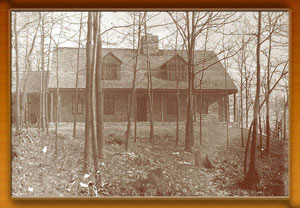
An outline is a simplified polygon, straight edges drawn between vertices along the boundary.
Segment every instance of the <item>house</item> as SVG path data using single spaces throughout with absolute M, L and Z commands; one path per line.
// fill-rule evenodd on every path
M 178 73 L 180 98 L 179 109 L 179 120 L 186 121 L 187 91 L 187 51 L 183 51 L 165 50 L 159 49 L 158 36 L 147 34 L 147 39 L 144 35 L 141 40 L 141 48 L 137 67 L 136 86 L 137 97 L 136 108 L 137 122 L 149 121 L 149 115 L 147 87 L 147 53 L 149 53 L 149 63 L 152 75 L 153 103 L 153 118 L 155 122 L 167 122 L 176 121 L 176 70 Z M 86 93 L 85 89 L 86 83 L 86 67 L 85 63 L 86 57 L 86 49 L 82 48 L 79 49 L 79 66 L 77 87 L 78 91 L 78 101 L 76 106 L 75 97 L 77 56 L 78 48 L 62 48 L 57 48 L 52 55 L 52 65 L 47 82 L 49 123 L 56 120 L 57 92 L 57 86 L 59 90 L 59 116 L 58 120 L 61 122 L 72 122 L 74 117 L 74 113 L 77 112 L 77 121 L 81 122 L 85 121 L 85 107 Z M 195 51 L 195 65 L 194 70 L 197 75 L 195 76 L 194 107 L 195 114 L 201 110 L 203 120 L 212 123 L 225 121 L 229 117 L 227 114 L 228 102 L 228 96 L 233 95 L 234 97 L 237 92 L 237 88 L 216 55 L 213 51 Z M 127 121 L 127 113 L 132 85 L 136 49 L 112 48 L 102 48 L 102 55 L 104 103 L 103 109 L 104 113 L 104 121 Z M 201 90 L 199 87 L 200 79 L 203 75 Z M 38 115 L 39 108 L 34 107 Z M 40 82 L 40 78 L 32 81 Z M 204 73 L 198 72 L 204 68 Z
M 19 74 L 19 84 L 20 106 L 20 112 L 24 112 L 20 116 L 22 117 L 27 116 L 27 120 L 32 124 L 36 124 L 38 122 L 40 113 L 40 95 L 42 87 L 42 73 L 39 71 L 28 71 L 30 72 L 20 71 Z M 15 122 L 16 112 L 16 83 L 15 81 L 11 83 L 12 99 L 11 97 L 12 120 L 13 124 Z M 46 89 L 48 84 L 49 74 L 48 72 L 44 72 L 44 77 Z M 14 71 L 12 74 L 12 80 L 16 80 L 16 74 Z M 25 102 L 25 98 L 26 100 L 27 98 L 27 102 Z M 26 95 L 26 98 L 23 96 Z M 25 108 L 25 111 L 22 109 Z M 27 103 L 28 105 L 24 104 Z
M 180 106 L 179 120 L 186 120 L 187 90 L 187 51 L 162 50 L 158 48 L 158 36 L 148 34 L 146 39 L 143 35 L 138 64 L 138 69 L 136 82 L 137 102 L 136 101 L 137 121 L 147 121 L 149 117 L 147 90 L 147 52 L 149 53 L 149 62 L 152 74 L 153 104 L 153 111 L 154 121 L 167 122 L 172 121 L 176 121 L 176 75 L 175 70 L 177 65 L 179 81 L 180 101 L 179 108 Z M 57 54 L 53 55 L 52 69 L 49 79 L 48 91 L 51 98 L 49 102 L 53 104 L 50 108 L 49 112 L 55 112 L 57 97 L 56 92 L 58 83 L 60 94 L 60 116 L 59 120 L 63 122 L 69 122 L 73 121 L 73 115 L 77 110 L 77 120 L 83 122 L 85 119 L 85 101 L 86 97 L 85 88 L 85 75 L 86 71 L 85 64 L 85 48 L 79 49 L 79 63 L 78 86 L 79 98 L 76 107 L 75 103 L 76 71 L 77 48 L 58 48 L 58 60 L 56 60 Z M 228 117 L 226 109 L 228 106 L 228 96 L 237 94 L 237 89 L 234 83 L 213 51 L 195 51 L 195 73 L 205 67 L 201 89 L 197 86 L 200 82 L 201 72 L 195 76 L 195 112 L 199 112 L 200 108 L 200 91 L 202 91 L 202 111 L 203 119 L 212 122 L 225 121 Z M 136 50 L 132 49 L 116 48 L 102 48 L 102 55 L 103 80 L 104 96 L 104 121 L 127 121 L 127 112 L 132 85 L 135 56 Z M 52 113 L 49 120 L 54 122 L 56 113 Z M 56 76 L 56 67 L 58 68 L 58 80 Z

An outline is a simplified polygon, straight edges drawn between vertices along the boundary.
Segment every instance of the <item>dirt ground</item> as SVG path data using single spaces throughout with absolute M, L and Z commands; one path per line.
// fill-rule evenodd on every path
M 242 189 L 239 184 L 244 179 L 243 167 L 245 147 L 241 148 L 241 136 L 239 128 L 230 126 L 228 130 L 228 148 L 226 137 L 226 126 L 203 126 L 203 136 L 202 145 L 199 144 L 199 123 L 195 123 L 195 149 L 199 150 L 202 156 L 209 159 L 213 167 L 209 168 L 202 166 L 198 167 L 194 165 L 194 154 L 184 151 L 184 140 L 185 124 L 180 122 L 180 136 L 179 145 L 175 148 L 175 123 L 155 123 L 154 129 L 155 133 L 155 138 L 153 142 L 149 143 L 149 123 L 139 123 L 137 130 L 137 142 L 133 144 L 133 137 L 130 141 L 130 148 L 128 152 L 124 152 L 124 146 L 126 123 L 106 123 L 104 128 L 106 141 L 105 159 L 99 160 L 99 176 L 101 180 L 101 186 L 96 188 L 93 181 L 92 171 L 83 172 L 84 124 L 78 124 L 77 136 L 72 138 L 72 124 L 59 124 L 58 151 L 55 155 L 55 138 L 54 129 L 50 129 L 49 137 L 42 133 L 38 135 L 38 130 L 34 128 L 21 132 L 19 136 L 13 136 L 12 141 L 12 197 L 68 197 L 107 196 L 168 196 L 172 197 L 181 196 L 198 196 L 202 197 L 229 196 L 288 196 L 288 143 L 271 139 L 271 154 L 262 158 L 257 158 L 257 169 L 261 181 L 255 189 Z M 244 139 L 244 144 L 246 144 L 247 133 L 245 130 Z M 155 179 L 155 174 L 158 170 L 159 176 Z M 152 181 L 160 181 L 156 183 Z

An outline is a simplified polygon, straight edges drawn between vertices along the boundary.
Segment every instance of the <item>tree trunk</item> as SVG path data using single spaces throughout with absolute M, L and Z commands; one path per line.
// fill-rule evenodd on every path
M 46 84 L 45 85 L 45 120 L 46 136 L 50 135 L 49 134 L 49 122 L 48 109 L 49 105 L 48 107 L 48 88 Z M 46 81 L 45 83 L 47 83 Z
M 58 49 L 57 47 L 56 56 L 56 80 L 57 84 L 56 95 L 57 96 L 56 101 L 56 114 L 55 131 L 55 157 L 57 160 L 58 148 L 58 127 L 59 111 L 60 96 L 59 87 L 59 80 L 58 67 L 59 59 L 58 61 L 59 56 L 58 53 Z
M 136 143 L 137 139 L 137 96 L 135 92 L 134 97 L 134 143 Z
M 127 129 L 125 134 L 126 138 L 125 143 L 125 151 L 128 151 L 129 147 L 129 139 L 131 132 L 131 120 L 132 108 L 132 104 L 134 101 L 134 99 L 136 91 L 136 85 L 135 87 L 136 81 L 136 76 L 138 64 L 140 48 L 141 29 L 142 23 L 141 13 L 139 11 L 138 30 L 138 44 L 137 49 L 135 53 L 133 52 L 135 60 L 133 71 L 134 72 L 133 77 L 132 87 L 131 94 L 127 95 L 130 96 L 130 100 L 128 108 L 127 123 Z M 134 25 L 135 27 L 135 23 L 134 21 Z
M 269 114 L 270 116 L 269 109 L 269 99 L 271 78 L 270 79 L 271 62 L 271 58 L 272 40 L 272 36 L 270 32 L 268 48 L 268 53 L 267 70 L 267 87 L 266 94 L 267 92 L 266 105 L 266 132 L 267 130 L 266 137 L 267 135 L 266 142 L 266 154 L 269 155 L 270 151 L 270 135 L 271 137 L 270 127 Z
M 270 140 L 271 132 L 269 120 L 269 102 L 267 98 L 266 103 L 266 154 L 269 154 L 270 150 Z
M 202 87 L 202 83 L 200 83 L 200 96 L 199 103 L 200 101 L 199 106 L 199 118 L 200 116 L 199 121 L 199 133 L 200 141 L 200 145 L 202 145 L 202 133 L 203 135 L 202 128 L 202 114 L 203 98 Z M 201 81 L 199 82 L 202 82 L 202 78 Z
M 225 99 L 226 106 L 225 110 L 226 114 L 225 112 L 226 118 L 226 146 L 228 150 L 229 146 L 229 107 L 228 102 L 229 102 L 227 91 L 227 79 L 226 70 L 225 72 L 225 87 L 226 85 L 225 94 L 226 94 Z
M 80 23 L 79 34 L 78 43 L 77 58 L 76 71 L 76 75 L 75 92 L 75 109 L 73 121 L 73 137 L 76 137 L 76 131 L 77 119 L 78 103 L 78 84 L 79 68 L 80 49 L 81 43 L 81 38 L 82 22 L 82 14 L 81 12 Z
M 258 21 L 257 42 L 256 56 L 257 64 L 257 72 L 256 77 L 257 81 L 256 86 L 256 93 L 254 106 L 253 117 L 253 129 L 252 133 L 251 152 L 250 159 L 249 170 L 245 177 L 245 181 L 251 186 L 256 184 L 259 183 L 259 178 L 258 173 L 256 169 L 256 146 L 257 126 L 257 118 L 259 113 L 260 103 L 259 98 L 260 100 L 260 45 L 261 25 L 261 12 L 258 12 Z
M 248 99 L 249 93 L 248 89 L 249 91 L 248 87 L 247 78 L 246 80 L 246 85 L 245 83 L 246 89 L 245 88 L 246 95 L 245 104 L 246 110 L 245 108 L 246 112 L 246 128 L 248 128 L 249 124 L 249 106 Z
M 98 154 L 98 158 L 102 160 L 105 156 L 105 139 L 103 133 L 103 100 L 102 79 L 102 64 L 101 60 L 102 56 L 101 27 L 101 13 L 99 14 L 98 25 L 98 30 L 97 49 L 96 71 L 96 112 L 97 132 L 97 136 Z
M 40 86 L 39 101 L 39 124 L 38 131 L 39 135 L 40 135 L 42 127 L 42 117 L 43 111 L 41 110 L 43 110 L 42 106 L 42 102 L 43 86 L 42 88 L 43 82 L 43 75 L 39 69 L 40 75 Z
M 45 108 L 46 116 L 46 121 L 47 135 L 49 135 L 49 120 L 51 120 L 52 123 L 53 121 L 53 119 L 51 119 L 51 116 L 54 116 L 50 114 L 50 119 L 49 118 L 49 112 L 48 99 L 49 93 L 48 86 L 46 86 L 46 107 L 45 105 L 46 109 Z M 47 72 L 50 73 L 50 60 L 51 50 L 52 42 L 52 38 L 49 38 L 48 55 Z M 50 30 L 50 37 L 52 37 L 52 33 L 54 25 L 53 23 Z M 53 102 L 53 97 L 50 97 L 50 102 Z M 53 103 L 50 103 L 51 107 L 52 109 L 53 107 Z M 50 96 L 53 96 L 52 91 Z M 53 112 L 53 108 L 51 112 L 52 114 Z M 35 40 L 35 37 L 34 38 Z M 33 47 L 32 48 L 33 50 Z
M 40 120 L 42 132 L 45 132 L 46 125 L 45 124 L 45 87 L 45 62 L 44 64 L 45 59 L 44 46 L 44 41 L 45 37 L 44 30 L 45 25 L 44 20 L 44 16 L 41 15 L 40 17 L 42 22 L 41 25 L 41 95 L 40 93 L 41 99 L 41 107 L 40 105 L 41 111 L 41 122 Z
M 98 34 L 98 14 L 97 12 L 93 12 L 93 48 L 92 50 L 91 77 L 90 83 L 91 87 L 90 95 L 91 111 L 91 121 L 92 139 L 93 159 L 95 165 L 95 161 L 97 161 L 98 152 L 96 151 L 98 150 L 97 143 L 97 139 L 96 141 L 97 136 L 96 117 L 96 68 L 97 49 L 97 45 L 98 41 L 97 42 Z
M 94 179 L 98 184 L 98 173 L 97 175 L 98 167 L 98 155 L 97 134 L 96 113 L 96 68 L 97 48 L 98 40 L 97 42 L 98 36 L 98 31 L 99 25 L 98 12 L 94 12 L 93 15 L 93 50 L 91 68 L 91 73 L 90 86 L 91 88 L 90 93 L 90 97 L 91 109 L 90 107 L 91 115 L 91 133 L 92 149 L 93 165 L 94 175 Z
M 188 38 L 187 36 L 188 46 L 188 94 L 187 111 L 186 128 L 185 149 L 185 151 L 190 152 L 192 152 L 193 140 L 194 140 L 193 135 L 193 104 L 194 84 L 194 76 L 193 72 L 194 58 L 195 39 L 194 38 L 194 12 L 192 12 L 192 31 L 190 32 L 189 12 L 186 12 L 186 20 L 187 30 Z
M 204 75 L 204 71 L 203 72 L 202 70 L 199 86 L 200 90 L 199 109 L 199 129 L 200 145 L 202 145 L 203 136 L 202 127 L 203 123 L 202 122 L 202 113 L 203 99 L 202 84 Z M 204 70 L 205 66 L 206 58 L 206 52 L 208 39 L 209 31 L 209 26 L 206 31 L 205 40 L 204 49 L 203 58 L 203 62 L 202 69 Z
M 275 129 L 276 133 L 276 137 L 275 138 L 279 140 L 279 121 L 277 117 L 276 121 L 276 125 Z
M 176 139 L 175 144 L 176 148 L 178 146 L 179 138 L 179 121 L 180 105 L 180 98 L 179 89 L 177 86 L 176 95 Z
M 286 116 L 288 104 L 288 96 L 287 99 L 284 97 L 284 105 L 283 120 L 283 140 L 286 140 L 287 138 L 287 121 Z
M 259 149 L 260 154 L 260 158 L 264 157 L 263 156 L 263 154 L 262 156 L 263 152 L 262 139 L 263 137 L 262 132 L 263 134 L 262 130 L 261 119 L 261 115 L 259 111 L 259 130 L 260 134 L 259 132 L 260 138 L 260 146 L 259 144 L 260 150 Z
M 244 146 L 244 139 L 243 126 L 244 128 L 243 123 L 243 118 L 244 120 L 243 115 L 243 95 L 242 91 L 243 93 L 242 79 L 242 75 L 241 73 L 240 92 L 240 115 L 241 131 L 241 144 L 243 148 Z
M 251 123 L 248 134 L 248 136 L 245 150 L 244 161 L 244 174 L 246 174 L 247 170 L 247 162 L 248 150 L 250 138 L 253 125 L 253 123 Z
M 179 75 L 177 67 L 177 56 L 175 60 L 175 64 L 176 82 L 176 124 L 175 147 L 179 146 L 178 145 L 179 139 L 179 122 L 180 104 L 180 99 L 179 82 Z M 178 35 L 178 31 L 176 32 L 175 43 L 175 54 L 177 54 L 177 47 Z M 181 62 L 179 67 L 182 67 L 181 64 L 182 66 Z
M 26 75 L 26 76 L 25 80 L 23 84 L 22 97 L 22 111 L 20 121 L 21 119 L 21 129 L 23 129 L 25 124 L 26 129 L 28 129 L 27 111 L 27 105 L 28 107 L 27 100 L 26 84 L 25 83 L 27 82 L 28 74 L 29 73 L 28 70 L 27 60 L 28 54 L 28 35 L 29 37 L 28 26 L 26 29 L 26 37 L 25 52 L 24 67 Z M 27 16 L 27 21 L 29 21 L 29 16 Z
M 50 121 L 53 122 L 54 122 L 54 117 L 53 119 L 54 115 L 54 109 L 53 104 L 54 106 L 53 99 L 53 92 L 50 92 Z
M 18 39 L 18 33 L 16 27 L 17 29 L 17 12 L 15 12 L 14 17 L 14 24 L 13 28 L 15 37 L 15 42 L 14 46 L 15 52 L 15 58 L 16 76 L 16 107 L 17 111 L 15 117 L 16 115 L 16 135 L 18 135 L 20 128 L 20 102 L 19 85 L 19 62 L 18 57 L 19 59 Z
M 176 72 L 176 133 L 175 138 L 176 136 L 175 147 L 179 146 L 178 145 L 179 139 L 179 121 L 180 105 L 180 99 L 179 82 L 179 77 L 177 67 L 177 57 L 176 60 L 175 66 Z M 177 36 L 176 38 L 176 48 L 177 46 Z M 180 66 L 181 68 L 181 63 Z
M 137 95 L 135 91 L 134 96 L 134 143 L 136 143 L 137 139 Z M 133 28 L 133 51 L 135 48 L 135 28 L 136 16 L 134 12 L 133 19 L 133 23 L 134 21 Z
M 234 94 L 234 101 L 233 112 L 234 118 L 234 122 L 237 122 L 236 107 L 236 94 Z
M 147 46 L 147 64 L 146 62 L 147 70 L 147 84 L 148 96 L 149 114 L 150 134 L 149 136 L 150 144 L 153 140 L 154 135 L 153 118 L 153 100 L 152 83 L 152 74 L 150 66 L 149 48 Z M 148 13 L 144 12 L 144 28 L 145 36 L 146 40 L 145 40 L 148 46 L 147 31 L 147 27 L 146 22 L 147 24 L 146 15 Z
M 92 47 L 92 14 L 90 11 L 88 14 L 88 21 L 87 26 L 88 24 L 87 34 L 86 55 L 86 92 L 85 111 L 86 115 L 85 122 L 85 137 L 84 158 L 84 171 L 88 170 L 87 169 L 88 163 L 88 157 L 91 147 L 91 108 L 90 110 L 91 104 L 90 100 L 91 88 L 90 84 L 91 82 L 91 77 L 92 71 L 91 67 Z

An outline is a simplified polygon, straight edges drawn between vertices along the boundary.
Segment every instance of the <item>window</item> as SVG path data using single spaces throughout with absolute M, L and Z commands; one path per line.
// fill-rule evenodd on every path
M 169 98 L 168 101 L 167 106 L 167 110 L 168 114 L 176 114 L 177 109 L 177 105 L 176 98 Z
M 114 114 L 114 97 L 111 95 L 105 95 L 104 98 L 104 109 L 103 107 L 104 114 Z
M 177 73 L 178 75 L 178 79 L 179 81 L 183 81 L 186 80 L 186 72 L 182 66 L 183 65 L 177 65 L 177 68 L 175 64 L 169 64 L 167 67 L 168 73 L 169 75 L 168 80 L 172 81 L 176 81 L 177 80 L 176 77 Z
M 103 71 L 103 79 L 106 80 L 116 80 L 117 78 L 117 72 L 118 68 L 117 64 L 109 64 L 105 63 L 102 65 Z
M 72 96 L 72 114 L 75 114 L 77 111 L 77 114 L 83 114 L 83 97 L 82 99 L 79 95 L 77 98 L 77 107 L 76 104 L 76 96 Z
M 208 101 L 207 100 L 203 100 L 202 102 L 202 106 L 201 113 L 204 114 L 208 114 Z M 200 98 L 199 100 L 199 104 L 201 102 Z M 200 112 L 200 108 L 199 109 L 199 114 Z M 198 106 L 200 107 L 200 105 Z
M 102 59 L 102 79 L 105 80 L 119 80 L 120 78 L 120 73 L 122 61 L 116 56 L 111 52 L 107 53 Z

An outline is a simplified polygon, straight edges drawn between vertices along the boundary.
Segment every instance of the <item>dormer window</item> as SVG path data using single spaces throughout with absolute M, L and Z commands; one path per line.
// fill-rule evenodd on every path
M 179 81 L 183 81 L 187 80 L 187 71 L 185 65 L 186 67 L 186 61 L 181 57 L 182 56 L 176 55 L 168 61 L 161 67 L 162 73 L 162 78 L 168 80 L 172 81 L 176 81 L 178 76 L 178 79 Z
M 168 76 L 168 80 L 172 81 L 176 81 L 177 80 L 177 76 L 178 76 L 178 80 L 181 81 L 187 80 L 186 79 L 186 72 L 182 66 L 177 66 L 174 64 L 171 64 L 167 65 L 167 67 L 168 73 L 167 71 Z
M 122 61 L 115 56 L 115 55 L 110 52 L 108 54 L 103 57 L 102 62 L 102 79 L 105 80 L 118 80 L 120 79 L 120 75 L 121 65 Z
M 115 80 L 117 79 L 117 75 L 118 65 L 116 64 L 108 64 L 104 63 L 102 64 L 103 74 L 103 79 L 106 80 Z

